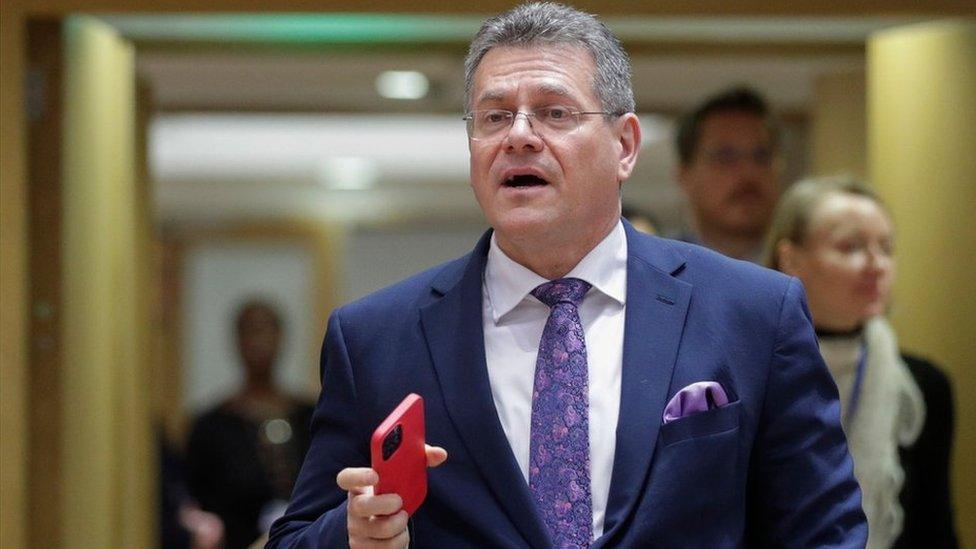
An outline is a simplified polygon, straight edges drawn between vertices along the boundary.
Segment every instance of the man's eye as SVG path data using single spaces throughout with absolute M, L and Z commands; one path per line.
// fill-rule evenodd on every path
M 482 119 L 485 123 L 494 124 L 498 124 L 504 122 L 508 117 L 506 111 L 486 111 L 483 115 Z
M 568 108 L 560 106 L 552 106 L 540 110 L 541 117 L 552 121 L 563 121 L 571 116 L 570 110 Z

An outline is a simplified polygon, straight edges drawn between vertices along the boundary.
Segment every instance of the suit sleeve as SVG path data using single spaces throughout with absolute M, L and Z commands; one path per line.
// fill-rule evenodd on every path
M 337 486 L 336 477 L 339 471 L 349 466 L 369 466 L 368 448 L 358 421 L 356 387 L 351 363 L 343 336 L 339 309 L 330 317 L 321 358 L 322 391 L 311 422 L 311 443 L 293 492 L 290 504 L 284 516 L 272 525 L 267 548 L 349 547 L 346 525 L 346 493 Z
M 781 306 L 776 344 L 773 352 L 756 441 L 750 465 L 750 545 L 785 547 L 865 547 L 867 535 L 866 520 L 861 508 L 860 490 L 853 474 L 853 464 L 841 426 L 837 390 L 820 355 L 802 287 L 795 278 L 790 281 Z

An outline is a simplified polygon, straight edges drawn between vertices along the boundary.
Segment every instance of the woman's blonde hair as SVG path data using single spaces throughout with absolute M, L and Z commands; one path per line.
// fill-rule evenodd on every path
M 773 220 L 765 240 L 762 257 L 763 265 L 780 271 L 778 246 L 781 241 L 786 240 L 801 246 L 807 237 L 812 214 L 816 207 L 828 196 L 833 193 L 850 194 L 869 198 L 883 208 L 885 207 L 875 192 L 862 182 L 849 175 L 809 178 L 796 182 L 784 193 L 774 213 Z

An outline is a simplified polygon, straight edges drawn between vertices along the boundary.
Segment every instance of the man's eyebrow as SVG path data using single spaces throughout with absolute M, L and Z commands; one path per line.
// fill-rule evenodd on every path
M 546 95 L 554 95 L 567 98 L 573 98 L 573 94 L 564 86 L 554 83 L 543 83 L 538 85 L 537 92 Z M 487 90 L 477 99 L 476 103 L 491 102 L 500 102 L 506 99 L 506 93 L 500 90 Z
M 544 94 L 549 95 L 555 95 L 562 96 L 568 98 L 573 96 L 566 87 L 553 83 L 544 83 L 539 85 L 539 91 Z
M 505 95 L 502 91 L 496 90 L 487 90 L 477 99 L 476 103 L 480 103 L 488 101 L 491 102 L 497 102 L 501 101 L 505 99 Z

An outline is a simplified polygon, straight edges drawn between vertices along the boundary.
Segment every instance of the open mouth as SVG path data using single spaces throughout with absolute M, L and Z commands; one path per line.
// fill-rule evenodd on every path
M 505 187 L 519 188 L 541 186 L 549 185 L 547 181 L 537 176 L 525 174 L 527 175 L 516 175 L 508 178 L 504 183 Z

